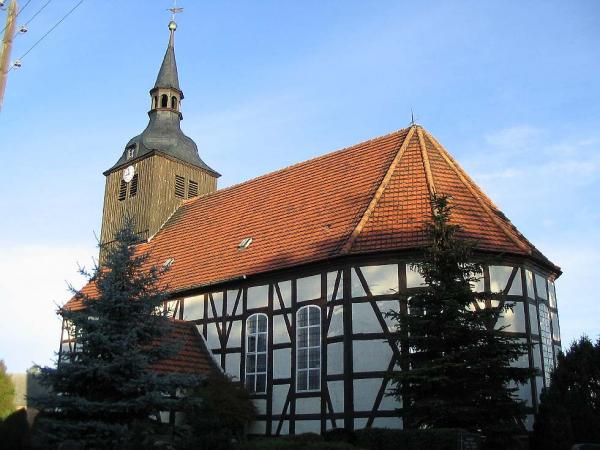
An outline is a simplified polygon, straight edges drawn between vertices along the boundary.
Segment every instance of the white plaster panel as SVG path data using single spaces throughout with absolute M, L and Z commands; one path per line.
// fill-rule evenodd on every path
M 253 402 L 256 408 L 258 416 L 259 415 L 265 415 L 267 411 L 267 403 L 266 399 L 253 399 Z
M 212 349 L 216 349 L 221 347 L 219 339 L 217 327 L 216 323 L 209 323 L 207 326 L 207 334 L 206 339 L 208 348 L 212 350 Z
M 328 381 L 328 389 L 333 409 L 335 413 L 340 413 L 344 412 L 344 381 Z
M 216 312 L 216 316 L 214 317 L 222 317 L 223 315 L 223 293 L 221 292 L 215 292 L 211 294 L 215 307 Z M 212 307 L 210 307 L 211 313 L 212 315 Z
M 232 347 L 241 347 L 241 334 L 242 320 L 236 320 L 232 322 L 232 324 L 229 339 L 227 343 L 227 347 L 231 348 Z
M 406 266 L 406 278 L 407 288 L 423 287 L 424 283 L 424 279 L 419 272 L 411 267 L 411 264 L 407 263 Z
M 505 289 L 508 281 L 514 267 L 508 266 L 489 266 L 490 284 L 490 288 L 491 292 L 496 293 L 506 290 Z
M 391 317 L 387 317 L 386 315 L 390 310 L 396 312 L 396 313 L 400 312 L 400 300 L 387 300 L 385 301 L 378 301 L 376 302 L 379 309 L 389 330 L 391 331 L 395 331 L 395 326 L 397 322 Z
M 291 307 L 291 281 L 279 281 L 278 284 L 281 294 L 284 307 L 288 308 Z
M 251 434 L 260 435 L 264 435 L 266 432 L 266 421 L 256 420 L 250 424 L 249 429 L 249 433 Z
M 227 290 L 227 314 L 228 316 L 241 314 L 242 310 L 242 298 L 240 293 L 240 298 L 236 309 L 235 307 L 236 301 L 240 290 L 236 289 L 237 290 Z
M 555 308 L 557 307 L 555 286 L 554 282 L 550 281 L 548 281 L 548 285 L 549 301 L 551 307 Z
M 560 345 L 555 345 L 554 348 L 554 363 L 555 367 L 557 366 L 558 362 L 558 357 L 559 355 L 562 351 L 562 349 Z
M 198 320 L 203 318 L 204 308 L 204 295 L 200 296 L 190 297 L 184 300 L 184 309 L 183 320 L 187 320 L 189 321 L 194 320 Z
M 520 296 L 523 295 L 523 288 L 522 283 L 521 268 L 518 268 L 515 277 L 511 286 L 508 292 L 508 295 L 516 295 Z
M 290 343 L 290 338 L 286 324 L 284 316 L 285 315 L 279 314 L 277 315 L 273 315 L 273 344 L 285 343 Z
M 534 299 L 535 298 L 533 284 L 533 274 L 530 270 L 526 270 L 525 272 L 527 296 L 530 298 Z
M 321 397 L 311 397 L 309 398 L 296 398 L 296 414 L 321 414 Z
M 317 420 L 295 420 L 295 434 L 308 433 L 315 433 L 320 434 L 320 426 L 321 422 Z
M 537 293 L 538 297 L 545 299 L 548 299 L 547 290 L 546 279 L 539 274 L 536 273 L 535 276 L 536 285 Z
M 552 312 L 551 311 L 552 332 L 553 340 L 558 341 L 560 340 L 560 329 L 559 325 L 558 316 L 556 313 Z
M 363 429 L 366 427 L 368 420 L 367 418 L 355 418 L 354 421 L 354 430 L 358 430 Z
M 273 392 L 272 390 L 273 398 L 272 406 L 273 408 L 273 415 L 281 415 L 285 412 L 283 410 L 289 389 L 289 384 L 284 385 L 273 385 Z
M 343 272 L 340 271 L 340 278 L 338 287 L 335 298 L 333 297 L 336 279 L 338 274 L 338 270 L 334 272 L 329 272 L 327 275 L 327 300 L 337 300 L 343 298 Z
M 517 360 L 512 362 L 511 365 L 512 367 L 529 368 L 529 359 L 527 351 L 526 353 L 520 356 Z M 526 341 L 522 339 L 519 339 L 520 343 L 526 343 Z
M 537 397 L 538 401 L 539 401 L 544 385 L 543 377 L 539 376 L 537 377 L 536 378 L 536 389 Z
M 281 435 L 288 435 L 289 433 L 289 422 L 290 421 L 286 420 L 282 422 L 282 426 L 280 432 Z M 276 431 L 277 428 L 276 427 L 274 431 Z M 277 427 L 278 425 L 278 421 L 276 426 Z
M 381 378 L 376 378 L 372 379 L 364 379 L 354 380 L 354 407 L 355 411 L 371 411 L 378 392 L 381 386 L 382 380 Z
M 352 303 L 352 328 L 354 333 L 382 333 L 382 328 L 370 302 Z
M 506 326 L 503 331 L 516 332 L 526 332 L 525 317 L 523 303 L 519 302 L 508 302 L 506 303 L 512 305 L 512 309 L 507 309 L 503 311 L 501 315 L 498 319 L 496 323 L 496 329 Z
M 329 337 L 335 336 L 339 336 L 344 334 L 343 311 L 343 307 L 344 306 L 340 305 L 333 306 L 333 310 L 329 327 L 327 335 Z
M 390 381 L 388 381 L 384 394 L 380 403 L 379 410 L 384 411 L 392 411 L 397 409 L 401 407 L 401 403 L 392 395 L 387 395 L 393 387 L 393 383 Z
M 235 379 L 239 380 L 240 374 L 240 353 L 230 353 L 226 354 L 225 361 L 226 373 Z
M 387 369 L 393 353 L 389 344 L 381 340 L 373 340 L 359 341 L 355 340 L 353 343 L 353 368 L 355 372 L 383 371 Z
M 315 275 L 311 276 L 297 279 L 296 283 L 297 295 L 297 301 L 301 302 L 304 301 L 312 300 L 321 298 L 321 275 Z
M 175 301 L 171 301 L 167 302 L 167 313 L 169 317 L 178 317 L 176 316 L 175 316 L 177 308 L 179 301 L 177 300 L 173 300 Z
M 269 285 L 264 285 L 262 286 L 257 286 L 251 287 L 247 289 L 247 309 L 254 309 L 268 306 L 268 295 Z
M 531 334 L 539 334 L 538 319 L 537 307 L 533 304 L 529 304 L 529 312 L 530 324 Z
M 522 384 L 512 381 L 508 383 L 508 387 L 511 389 L 517 388 L 514 394 L 516 395 L 518 399 L 526 402 L 527 406 L 532 406 L 532 398 L 531 385 L 530 381 L 525 382 L 527 383 Z
M 370 290 L 372 295 L 380 295 L 393 294 L 399 292 L 398 279 L 398 266 L 395 264 L 386 264 L 388 265 L 370 266 L 364 266 L 360 268 Z
M 344 369 L 344 346 L 343 342 L 336 342 L 338 343 L 327 344 L 327 373 L 331 375 L 332 374 L 339 374 L 343 373 Z
M 401 417 L 376 417 L 373 422 L 372 427 L 380 428 L 399 429 L 403 429 L 403 423 Z
M 354 297 L 361 297 L 366 296 L 366 293 L 358 276 L 354 267 L 351 270 L 351 296 Z
M 291 375 L 291 348 L 286 348 L 284 349 L 279 349 L 273 350 L 273 376 L 275 379 L 284 378 L 289 378 Z

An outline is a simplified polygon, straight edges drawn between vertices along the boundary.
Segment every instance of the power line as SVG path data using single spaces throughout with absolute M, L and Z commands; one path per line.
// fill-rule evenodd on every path
M 31 1 L 32 0 L 28 0 L 25 4 L 17 13 L 15 17 L 15 20 L 20 15 L 22 11 L 26 9 L 26 8 L 29 4 Z M 6 28 L 6 26 L 5 26 L 0 33 L 0 34 L 4 32 Z
M 36 16 L 44 10 L 49 3 L 51 3 L 52 0 L 48 0 L 31 18 L 23 25 L 25 26 L 29 25 L 30 22 L 34 20 Z
M 55 29 L 71 14 L 86 0 L 81 0 L 70 10 L 54 25 L 39 39 L 18 59 L 20 61 L 26 56 Z M 13 64 L 8 71 L 9 72 L 14 68 Z

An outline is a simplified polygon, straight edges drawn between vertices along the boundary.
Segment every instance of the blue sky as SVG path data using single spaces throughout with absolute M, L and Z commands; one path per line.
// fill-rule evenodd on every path
M 597 205 L 600 181 L 600 4 L 596 1 L 422 1 L 187 1 L 178 2 L 186 9 L 178 18 L 176 49 L 181 87 L 185 94 L 182 129 L 197 142 L 202 159 L 221 173 L 220 188 L 408 125 L 411 112 L 443 144 L 515 224 L 542 251 L 565 270 L 557 285 L 563 341 L 567 343 L 584 332 L 596 338 L 600 333 L 597 269 L 600 264 L 600 210 Z M 0 123 L 0 153 L 4 170 L 0 182 L 0 286 L 0 354 L 11 371 L 23 371 L 34 362 L 49 364 L 58 345 L 60 323 L 53 311 L 68 298 L 65 279 L 79 286 L 77 263 L 89 265 L 100 229 L 104 183 L 102 172 L 117 160 L 126 142 L 146 126 L 149 95 L 168 40 L 169 1 L 88 1 L 23 59 L 21 69 L 10 72 Z M 12 60 L 18 58 L 77 1 L 55 0 L 29 25 L 29 32 L 16 38 Z M 32 0 L 17 22 L 24 23 L 46 1 Z

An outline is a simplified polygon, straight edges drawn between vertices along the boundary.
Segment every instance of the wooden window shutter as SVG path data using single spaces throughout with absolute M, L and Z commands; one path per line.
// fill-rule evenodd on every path
M 188 198 L 197 197 L 198 195 L 198 183 L 192 180 L 189 180 L 188 191 Z
M 185 196 L 185 178 L 178 175 L 176 175 L 175 180 L 175 195 L 180 198 L 184 198 Z
M 119 201 L 123 201 L 126 197 L 127 193 L 127 183 L 123 180 L 121 180 L 120 183 L 118 198 Z
M 138 188 L 138 174 L 135 174 L 132 179 L 131 182 L 131 184 L 129 190 L 129 197 L 133 197 L 136 196 Z

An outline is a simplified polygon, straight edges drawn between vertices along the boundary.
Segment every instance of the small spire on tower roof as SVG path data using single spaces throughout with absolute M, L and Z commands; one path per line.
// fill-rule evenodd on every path
M 169 43 L 160 69 L 155 83 L 154 88 L 173 88 L 181 91 L 179 86 L 177 68 L 174 50 L 174 35 L 177 28 L 177 25 L 174 19 L 176 14 L 182 12 L 184 8 L 176 7 L 176 0 L 174 0 L 174 4 L 173 7 L 168 9 L 172 14 L 171 20 L 169 23 L 168 28 L 170 32 Z

